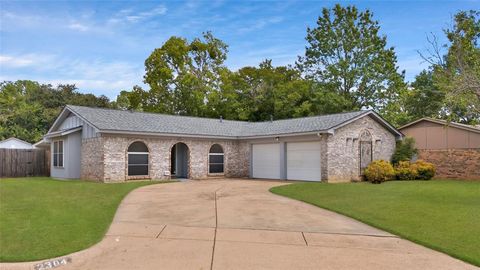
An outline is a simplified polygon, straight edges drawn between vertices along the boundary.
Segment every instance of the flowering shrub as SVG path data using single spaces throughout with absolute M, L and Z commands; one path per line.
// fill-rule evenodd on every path
M 381 183 L 388 180 L 392 179 L 395 175 L 395 171 L 390 163 L 384 160 L 376 160 L 372 162 L 371 162 L 364 171 L 366 180 L 371 182 L 374 183 Z
M 401 180 L 413 180 L 417 179 L 418 175 L 417 165 L 413 164 L 408 161 L 400 161 L 395 167 L 395 173 L 396 179 Z
M 422 160 L 417 160 L 414 164 L 418 173 L 417 179 L 424 180 L 430 180 L 435 175 L 436 169 L 434 165 L 432 163 L 426 162 Z

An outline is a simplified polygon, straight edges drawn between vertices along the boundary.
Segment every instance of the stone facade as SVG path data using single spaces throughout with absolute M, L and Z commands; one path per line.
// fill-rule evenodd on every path
M 128 157 L 127 150 L 130 144 L 136 141 L 144 142 L 149 150 L 149 172 L 148 179 L 163 180 L 171 179 L 169 175 L 164 172 L 170 172 L 171 162 L 171 149 L 175 144 L 180 142 L 186 144 L 189 150 L 189 156 L 188 177 L 192 179 L 205 179 L 211 176 L 208 172 L 208 156 L 210 148 L 213 144 L 220 144 L 224 151 L 224 177 L 249 177 L 250 171 L 251 140 L 224 140 L 181 138 L 155 137 L 135 137 L 123 135 L 105 135 L 101 137 L 82 140 L 82 163 L 81 178 L 107 182 L 117 182 L 139 178 L 127 176 L 128 166 Z M 359 137 L 362 132 L 368 131 L 372 138 L 372 160 L 381 159 L 390 160 L 395 148 L 395 136 L 368 115 L 338 129 L 332 134 L 310 135 L 301 140 L 320 140 L 321 148 L 321 181 L 336 182 L 360 181 L 360 164 Z M 301 137 L 281 138 L 283 142 L 294 141 Z
M 221 145 L 224 151 L 224 176 L 229 177 L 248 177 L 249 171 L 249 145 L 245 142 L 241 142 L 233 140 L 213 140 L 161 138 L 146 138 L 122 136 L 106 136 L 102 137 L 84 140 L 82 144 L 82 179 L 88 179 L 106 182 L 119 182 L 131 179 L 138 179 L 138 177 L 132 177 L 127 175 L 128 165 L 128 157 L 127 150 L 129 145 L 136 141 L 141 141 L 149 148 L 149 174 L 148 179 L 163 180 L 167 180 L 171 178 L 164 173 L 170 171 L 171 157 L 171 149 L 175 144 L 180 142 L 186 144 L 189 150 L 189 155 L 188 176 L 192 179 L 204 179 L 209 177 L 208 170 L 208 155 L 210 148 L 213 144 L 217 144 Z
M 433 163 L 436 167 L 436 178 L 451 178 L 474 179 L 480 179 L 480 148 L 475 149 L 455 149 L 433 150 L 419 150 L 418 158 Z
M 80 170 L 81 178 L 90 180 L 103 181 L 104 156 L 103 153 L 103 138 L 99 137 L 96 138 L 82 139 L 81 152 L 81 166 Z
M 367 130 L 372 137 L 372 148 L 373 160 L 377 160 L 381 159 L 389 161 L 395 149 L 396 140 L 394 135 L 387 130 L 376 121 L 368 116 L 359 119 L 336 130 L 333 135 L 328 135 L 327 142 L 327 151 L 321 154 L 326 155 L 328 172 L 325 180 L 329 182 L 341 182 L 356 181 L 360 180 L 360 154 L 359 137 L 363 130 Z

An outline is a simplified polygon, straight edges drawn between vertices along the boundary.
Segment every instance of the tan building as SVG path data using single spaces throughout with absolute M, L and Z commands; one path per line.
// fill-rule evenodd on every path
M 419 158 L 434 163 L 437 167 L 437 178 L 459 178 L 480 179 L 480 129 L 476 127 L 442 120 L 427 118 L 423 118 L 398 128 L 405 136 L 414 138 L 419 152 Z

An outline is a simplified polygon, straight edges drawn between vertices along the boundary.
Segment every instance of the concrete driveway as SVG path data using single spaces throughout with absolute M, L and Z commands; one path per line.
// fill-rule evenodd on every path
M 58 269 L 250 269 L 478 269 L 441 253 L 420 246 L 346 217 L 297 201 L 271 194 L 268 190 L 273 186 L 285 184 L 281 182 L 245 180 L 206 180 L 147 186 L 136 190 L 129 194 L 122 203 L 106 236 L 100 243 L 88 249 L 67 256 L 71 261 Z M 1 268 L 32 269 L 36 263 L 3 264 Z

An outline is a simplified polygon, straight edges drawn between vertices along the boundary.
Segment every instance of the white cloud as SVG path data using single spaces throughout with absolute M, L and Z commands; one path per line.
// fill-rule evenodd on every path
M 13 68 L 34 67 L 43 65 L 51 62 L 52 58 L 52 55 L 29 54 L 23 55 L 0 55 L 0 64 L 2 67 Z
M 242 27 L 237 31 L 244 33 L 262 29 L 268 25 L 275 24 L 283 21 L 283 18 L 281 17 L 273 17 L 269 18 L 263 18 L 256 21 L 252 24 L 244 27 Z
M 150 17 L 155 16 L 162 15 L 166 14 L 167 10 L 168 9 L 164 6 L 163 5 L 159 6 L 150 11 L 142 12 L 138 14 L 142 17 Z
M 121 90 L 130 89 L 136 84 L 141 85 L 144 72 L 142 65 L 135 65 L 125 61 L 106 61 L 102 59 L 73 59 L 52 55 L 29 54 L 16 56 L 4 55 L 0 55 L 0 64 L 2 67 L 2 75 L 1 80 L 15 80 L 26 79 L 35 80 L 44 83 L 50 83 L 54 85 L 60 84 L 74 84 L 82 91 L 94 93 L 98 95 L 103 94 L 113 99 Z
M 68 27 L 69 28 L 73 30 L 76 30 L 81 32 L 85 32 L 89 30 L 89 27 L 80 23 L 76 22 L 69 24 Z
M 19 67 L 28 66 L 32 64 L 32 60 L 27 58 L 18 58 L 10 56 L 4 55 L 0 55 L 0 63 L 2 66 L 11 67 Z
M 107 20 L 107 23 L 112 24 L 114 24 L 119 23 L 123 21 L 133 23 L 140 22 L 138 21 L 144 20 L 158 16 L 163 15 L 167 13 L 167 7 L 163 5 L 160 5 L 148 11 L 135 12 L 133 9 L 123 9 L 121 10 L 115 15 L 111 18 Z

